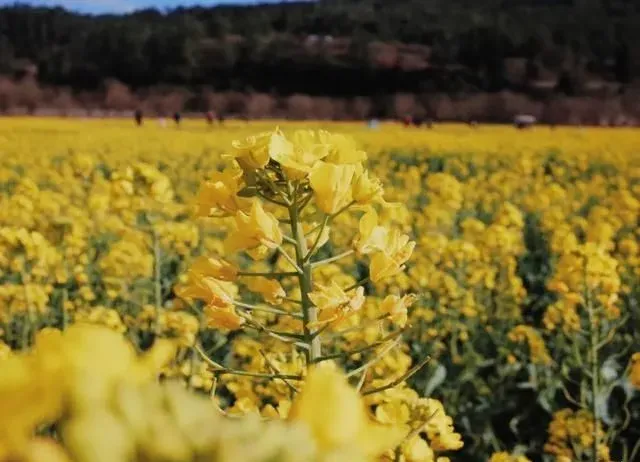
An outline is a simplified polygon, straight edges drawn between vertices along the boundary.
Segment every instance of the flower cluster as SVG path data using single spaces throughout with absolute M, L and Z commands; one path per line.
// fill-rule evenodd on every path
M 255 417 L 238 420 L 226 418 L 207 398 L 191 393 L 177 382 L 157 383 L 156 378 L 162 366 L 174 360 L 177 346 L 170 341 L 159 340 L 145 355 L 137 356 L 133 347 L 120 335 L 107 328 L 78 323 L 64 332 L 49 328 L 38 332 L 33 350 L 0 359 L 4 373 L 0 378 L 0 403 L 6 412 L 0 420 L 0 459 L 22 461 L 98 461 L 167 460 L 182 461 L 209 460 L 222 462 L 238 460 L 262 462 L 275 459 L 296 462 L 350 461 L 363 462 L 372 460 L 402 438 L 399 431 L 384 427 L 371 421 L 357 392 L 349 386 L 343 374 L 330 364 L 315 367 L 309 374 L 301 392 L 291 406 L 287 422 L 262 422 Z M 33 436 L 36 429 L 53 427 L 62 437 L 62 443 L 46 436 Z
M 591 460 L 595 431 L 593 415 L 586 410 L 574 411 L 570 409 L 563 409 L 554 413 L 553 419 L 548 428 L 548 440 L 544 447 L 545 452 L 556 456 L 557 461 L 583 461 Z M 601 443 L 597 447 L 597 460 L 603 462 L 611 461 L 607 444 Z M 598 423 L 597 434 L 601 442 L 604 433 Z
M 347 380 L 364 394 L 374 420 L 380 397 L 397 392 L 401 397 L 379 411 L 383 421 L 391 412 L 410 416 L 402 429 L 423 428 L 410 388 L 431 400 L 443 403 L 454 424 L 466 443 L 457 453 L 441 450 L 432 431 L 406 436 L 396 456 L 406 460 L 474 458 L 488 460 L 497 447 L 510 449 L 514 442 L 486 412 L 512 416 L 510 430 L 519 438 L 513 454 L 497 453 L 496 459 L 538 454 L 548 435 L 536 430 L 543 411 L 550 416 L 569 405 L 592 410 L 594 405 L 614 461 L 633 451 L 633 427 L 638 426 L 637 363 L 631 353 L 639 349 L 640 246 L 640 195 L 637 129 L 565 128 L 520 131 L 500 126 L 467 127 L 441 123 L 428 130 L 409 130 L 389 122 L 372 131 L 355 123 L 325 122 L 326 131 L 307 131 L 308 122 L 229 122 L 212 136 L 189 120 L 177 131 L 149 124 L 135 128 L 129 121 L 10 118 L 0 128 L 0 359 L 27 350 L 42 327 L 66 328 L 79 323 L 103 326 L 131 340 L 143 352 L 160 339 L 175 339 L 179 353 L 159 374 L 206 395 L 228 415 L 259 414 L 262 419 L 285 419 L 307 376 L 310 355 L 320 355 L 319 365 L 334 360 L 346 370 Z M 294 194 L 299 211 L 295 237 L 288 205 Z M 256 416 L 252 441 L 267 431 Z M 61 437 L 52 427 L 39 426 L 36 434 Z M 52 441 L 36 441 L 33 451 L 47 451 Z M 319 337 L 311 350 L 305 329 Z M 297 261 L 297 245 L 311 257 Z M 301 285 L 299 269 L 310 272 Z M 305 321 L 303 311 L 316 315 Z

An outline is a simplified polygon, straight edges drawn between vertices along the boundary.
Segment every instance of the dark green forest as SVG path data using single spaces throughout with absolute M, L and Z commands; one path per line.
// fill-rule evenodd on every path
M 35 64 L 40 82 L 86 90 L 96 89 L 109 77 L 136 88 L 162 84 L 187 86 L 208 85 L 218 90 L 273 92 L 282 95 L 297 93 L 334 96 L 371 95 L 377 93 L 439 91 L 443 92 L 516 90 L 524 92 L 553 81 L 555 90 L 579 94 L 595 81 L 625 84 L 640 76 L 640 0 L 325 0 L 245 7 L 180 8 L 167 12 L 144 10 L 126 15 L 87 16 L 73 13 L 60 8 L 40 8 L 16 5 L 0 9 L 0 74 L 16 74 Z
M 17 105 L 32 111 L 38 106 L 130 109 L 140 104 L 162 114 L 168 107 L 195 110 L 213 108 L 230 113 L 260 116 L 278 115 L 332 117 L 397 116 L 411 111 L 456 120 L 481 117 L 502 122 L 523 109 L 555 123 L 569 120 L 598 123 L 604 110 L 614 118 L 639 117 L 640 79 L 640 0 L 318 0 L 247 6 L 192 7 L 163 11 L 148 9 L 124 15 L 82 15 L 59 8 L 32 7 L 18 4 L 0 8 L 0 112 Z

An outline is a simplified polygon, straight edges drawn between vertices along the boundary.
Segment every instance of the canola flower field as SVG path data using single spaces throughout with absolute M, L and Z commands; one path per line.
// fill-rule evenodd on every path
M 638 461 L 640 451 L 640 131 L 629 129 L 538 127 L 520 132 L 512 127 L 439 125 L 430 130 L 383 124 L 376 131 L 356 123 L 230 122 L 221 127 L 188 120 L 180 127 L 161 127 L 149 120 L 140 128 L 125 120 L 15 119 L 0 122 L 0 460 L 13 462 L 238 461 L 396 461 L 417 462 Z

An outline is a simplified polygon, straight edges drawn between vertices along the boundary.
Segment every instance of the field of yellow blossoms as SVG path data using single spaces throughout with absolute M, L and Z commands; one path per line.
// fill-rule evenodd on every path
M 14 119 L 0 121 L 0 462 L 173 462 L 192 461 L 308 462 L 396 461 L 415 462 L 640 461 L 640 130 L 626 129 L 538 127 L 520 132 L 513 127 L 437 125 L 431 129 L 407 128 L 389 123 L 374 129 L 355 123 L 234 122 L 208 128 L 203 121 L 187 121 L 180 127 L 161 127 L 152 120 L 137 128 L 130 120 Z

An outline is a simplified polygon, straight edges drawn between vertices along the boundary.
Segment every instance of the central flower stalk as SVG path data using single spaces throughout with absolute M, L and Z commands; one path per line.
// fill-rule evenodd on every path
M 307 247 L 306 239 L 300 218 L 300 213 L 296 190 L 294 189 L 292 204 L 289 208 L 289 214 L 292 235 L 295 242 L 296 264 L 303 271 L 298 274 L 301 297 L 301 307 L 303 320 L 304 340 L 308 347 L 306 351 L 307 360 L 307 364 L 311 365 L 321 357 L 321 343 L 320 334 L 312 332 L 310 326 L 318 322 L 318 314 L 317 309 L 310 299 L 309 294 L 313 291 L 312 272 L 312 266 L 309 258 L 309 250 Z

